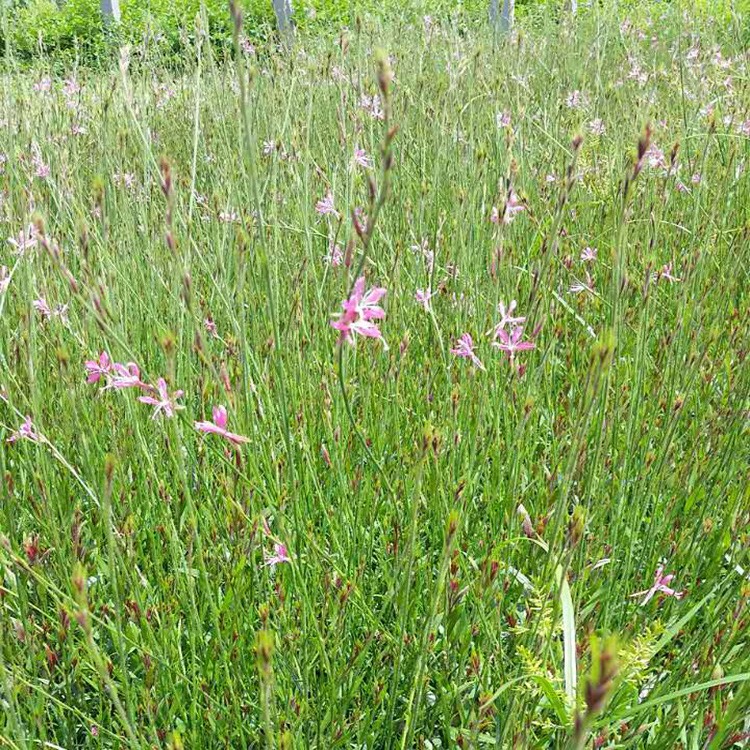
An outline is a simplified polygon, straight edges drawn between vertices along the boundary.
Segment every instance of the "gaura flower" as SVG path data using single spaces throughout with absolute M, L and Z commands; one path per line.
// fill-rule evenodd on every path
M 156 388 L 151 388 L 152 392 L 157 393 L 159 397 L 149 396 L 140 396 L 138 400 L 146 404 L 156 407 L 151 418 L 156 419 L 160 412 L 163 412 L 165 416 L 170 418 L 174 416 L 177 410 L 184 408 L 183 406 L 176 404 L 176 400 L 184 395 L 184 390 L 176 390 L 171 396 L 169 395 L 166 381 L 161 377 L 157 382 Z
M 373 321 L 384 318 L 385 314 L 384 310 L 377 304 L 386 293 L 386 288 L 374 287 L 365 292 L 365 278 L 363 276 L 357 279 L 350 297 L 342 302 L 343 313 L 339 313 L 338 319 L 330 322 L 331 326 L 340 332 L 339 343 L 346 341 L 354 345 L 356 335 L 379 339 L 385 343 L 381 332 Z
M 226 429 L 227 425 L 227 412 L 224 406 L 214 406 L 212 411 L 213 421 L 197 421 L 194 423 L 195 429 L 200 432 L 217 434 L 223 437 L 233 444 L 238 445 L 250 442 L 249 438 L 230 432 Z
M 470 360 L 474 366 L 482 370 L 486 369 L 474 351 L 474 344 L 471 335 L 468 333 L 464 333 L 457 341 L 455 347 L 451 348 L 451 353 L 460 358 L 466 358 Z

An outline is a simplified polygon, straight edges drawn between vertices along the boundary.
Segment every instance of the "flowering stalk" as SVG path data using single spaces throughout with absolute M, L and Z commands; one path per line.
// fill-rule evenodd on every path
M 378 83 L 384 103 L 384 126 L 385 134 L 381 150 L 381 177 L 379 191 L 371 178 L 369 183 L 370 197 L 365 225 L 361 225 L 355 211 L 352 215 L 354 227 L 362 243 L 362 252 L 347 296 L 351 299 L 355 291 L 367 259 L 376 223 L 389 192 L 390 184 L 390 176 L 393 164 L 392 144 L 397 131 L 396 127 L 390 125 L 391 113 L 390 84 L 392 76 L 386 55 L 381 52 L 377 55 L 378 75 Z M 373 454 L 353 415 L 346 390 L 343 351 L 343 347 L 338 346 L 338 367 L 339 383 L 348 419 L 366 454 L 375 465 L 382 477 L 392 499 L 394 498 L 393 488 L 384 470 Z

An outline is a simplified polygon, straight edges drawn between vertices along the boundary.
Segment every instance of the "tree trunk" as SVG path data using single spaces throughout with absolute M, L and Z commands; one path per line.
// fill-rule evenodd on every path
M 489 11 L 489 18 L 491 26 L 493 31 L 497 31 L 499 26 L 500 19 L 500 15 L 499 0 L 490 0 Z
M 578 5 L 578 0 L 567 0 L 567 9 L 571 15 L 575 17 L 577 13 Z
M 294 30 L 292 16 L 293 18 L 292 0 L 272 0 L 274 10 L 276 16 L 278 29 L 282 39 L 287 42 L 291 40 Z
M 501 31 L 508 34 L 513 28 L 514 22 L 515 0 L 503 0 L 503 5 L 500 26 Z
M 119 23 L 121 19 L 119 0 L 101 0 L 101 11 L 105 25 L 109 26 L 112 22 Z

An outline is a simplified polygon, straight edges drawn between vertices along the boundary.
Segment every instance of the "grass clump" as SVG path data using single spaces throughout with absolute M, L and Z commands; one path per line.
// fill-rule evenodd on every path
M 291 51 L 248 39 L 239 7 L 228 24 L 237 49 L 231 63 L 198 33 L 186 69 L 171 73 L 148 44 L 124 49 L 117 67 L 52 74 L 47 57 L 22 70 L 6 59 L 0 92 L 0 289 L 0 471 L 0 735 L 14 747 L 568 747 L 730 747 L 746 741 L 750 670 L 748 640 L 748 259 L 750 104 L 741 28 L 657 7 L 637 22 L 591 7 L 575 20 L 530 22 L 506 40 L 446 20 L 367 22 L 332 39 L 299 34 Z

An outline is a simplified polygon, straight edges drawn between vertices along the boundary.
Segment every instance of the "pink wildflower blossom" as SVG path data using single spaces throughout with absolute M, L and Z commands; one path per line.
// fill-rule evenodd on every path
M 7 438 L 7 442 L 12 443 L 22 439 L 26 439 L 32 442 L 41 442 L 41 435 L 36 431 L 30 416 L 26 416 L 20 427 Z
M 50 77 L 45 76 L 33 85 L 34 91 L 41 93 L 47 93 L 51 91 L 52 82 Z
M 604 134 L 606 129 L 603 120 L 600 118 L 596 118 L 589 123 L 589 130 L 593 135 L 600 136 Z
M 470 360 L 474 366 L 482 370 L 486 369 L 474 351 L 474 344 L 471 335 L 468 333 L 464 333 L 457 341 L 455 347 L 451 348 L 451 353 L 460 358 L 466 358 Z
M 329 190 L 324 197 L 317 202 L 315 208 L 317 213 L 324 216 L 327 215 L 332 215 L 339 219 L 341 214 L 335 209 L 333 196 L 330 190 Z
M 365 150 L 360 148 L 357 145 L 354 150 L 353 157 L 354 164 L 363 168 L 364 169 L 368 169 L 372 168 L 373 164 L 372 158 L 367 154 Z
M 211 317 L 204 318 L 204 327 L 207 332 L 214 338 L 218 338 L 217 326 L 215 322 Z
M 227 424 L 227 412 L 224 406 L 214 406 L 212 411 L 213 421 L 197 421 L 194 423 L 195 429 L 200 432 L 216 434 L 222 436 L 234 445 L 238 445 L 250 442 L 248 437 L 229 432 L 226 428 Z
M 123 186 L 129 190 L 134 188 L 136 179 L 135 174 L 131 173 L 118 173 L 113 173 L 112 177 L 113 181 L 116 186 Z
M 264 565 L 267 567 L 274 567 L 279 564 L 288 563 L 291 561 L 285 545 L 277 542 L 274 545 L 272 554 L 266 553 L 263 555 L 265 560 Z
M 240 40 L 240 47 L 245 55 L 251 56 L 255 54 L 255 48 L 248 38 L 243 36 Z
M 356 281 L 351 296 L 342 302 L 342 312 L 337 320 L 330 322 L 331 326 L 340 332 L 339 343 L 348 340 L 351 344 L 355 344 L 355 335 L 379 339 L 385 344 L 382 334 L 373 320 L 383 319 L 385 312 L 377 303 L 386 293 L 385 288 L 373 287 L 365 293 L 365 279 L 363 275 Z
M 578 294 L 582 292 L 586 292 L 593 293 L 593 280 L 590 275 L 588 271 L 586 271 L 586 279 L 585 283 L 581 281 L 577 280 L 569 287 L 569 292 L 574 294 Z
M 221 211 L 218 216 L 219 222 L 224 223 L 238 223 L 240 220 L 238 213 L 231 209 L 227 211 Z
M 56 305 L 54 309 L 50 308 L 47 302 L 44 298 L 40 297 L 32 302 L 33 307 L 37 310 L 44 319 L 50 319 L 54 317 L 59 317 L 63 322 L 67 322 L 67 314 L 68 304 L 60 305 L 61 304 Z
M 10 237 L 6 240 L 14 249 L 14 254 L 19 256 L 23 255 L 26 251 L 34 248 L 37 244 L 37 232 L 35 226 L 30 224 L 25 231 L 21 230 L 16 238 Z
M 102 351 L 99 356 L 98 360 L 87 360 L 84 364 L 87 374 L 87 383 L 94 384 L 98 382 L 103 377 L 106 379 L 112 373 L 112 363 L 106 351 Z
M 138 400 L 146 404 L 156 407 L 151 418 L 156 419 L 160 412 L 163 412 L 165 416 L 170 418 L 174 416 L 177 410 L 184 408 L 183 406 L 176 404 L 176 399 L 182 397 L 185 391 L 177 390 L 170 396 L 166 382 L 163 378 L 159 378 L 156 388 L 151 388 L 152 392 L 158 393 L 158 398 L 153 396 L 139 396 Z
M 31 303 L 34 309 L 42 315 L 42 317 L 47 319 L 52 317 L 52 312 L 44 298 L 38 298 Z
M 517 306 L 517 301 L 512 299 L 507 309 L 502 301 L 498 304 L 497 309 L 501 316 L 501 321 L 494 327 L 494 334 L 497 339 L 500 330 L 504 330 L 506 326 L 513 326 L 524 323 L 527 319 L 523 316 L 514 316 L 513 314 Z
M 40 156 L 33 157 L 33 162 L 35 170 L 34 172 L 34 176 L 40 179 L 46 179 L 50 176 L 51 172 L 50 166 L 42 160 Z
M 565 102 L 567 107 L 571 109 L 577 109 L 585 104 L 585 95 L 581 91 L 576 89 L 570 92 L 567 97 Z
M 112 368 L 113 374 L 108 384 L 104 389 L 109 389 L 113 388 L 119 390 L 129 388 L 134 388 L 147 389 L 150 387 L 140 379 L 140 371 L 138 366 L 133 361 L 126 364 L 118 363 L 113 363 Z
M 385 120 L 385 113 L 383 109 L 381 100 L 378 94 L 371 96 L 363 94 L 360 100 L 360 107 L 368 113 L 373 119 L 380 120 Z
M 661 563 L 657 568 L 655 573 L 653 586 L 650 589 L 632 594 L 631 598 L 645 596 L 640 605 L 645 606 L 658 592 L 667 596 L 672 596 L 679 600 L 686 594 L 683 592 L 679 592 L 669 586 L 674 577 L 674 574 L 664 575 L 664 567 Z
M 420 304 L 421 304 L 425 311 L 429 313 L 430 307 L 430 301 L 434 294 L 436 293 L 430 290 L 417 289 L 415 293 L 415 300 Z
M 667 165 L 663 151 L 656 146 L 656 144 L 651 144 L 646 152 L 645 151 L 644 158 L 648 160 L 649 167 L 653 169 L 660 168 L 666 168 Z
M 506 112 L 498 112 L 496 115 L 496 125 L 498 129 L 507 129 L 511 127 L 511 117 L 510 113 Z
M 654 274 L 654 280 L 658 282 L 659 280 L 664 279 L 672 283 L 680 282 L 682 279 L 675 277 L 672 273 L 672 263 L 669 263 L 662 266 L 661 270 Z
M 531 350 L 535 348 L 535 344 L 531 341 L 522 341 L 523 330 L 523 326 L 516 326 L 509 332 L 503 329 L 496 332 L 496 337 L 500 341 L 496 341 L 491 344 L 507 354 L 510 360 L 513 360 L 516 352 L 521 351 Z
M 598 254 L 598 249 L 587 246 L 581 253 L 580 260 L 584 262 L 596 262 Z
M 324 257 L 324 261 L 333 267 L 338 267 L 343 263 L 344 257 L 343 249 L 340 244 L 335 244 L 331 243 L 328 253 Z
M 502 218 L 497 207 L 493 207 L 490 219 L 492 223 L 507 225 L 511 223 L 517 214 L 526 210 L 525 206 L 514 190 L 511 190 L 503 211 Z

